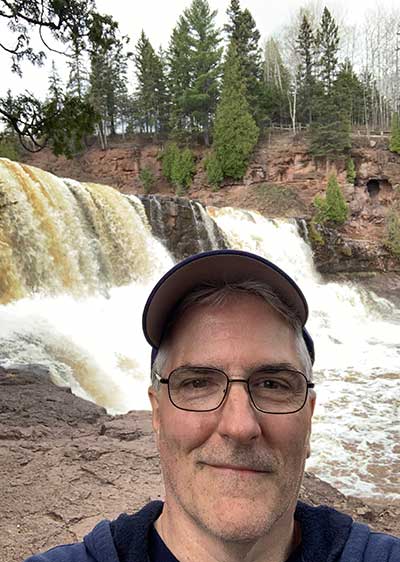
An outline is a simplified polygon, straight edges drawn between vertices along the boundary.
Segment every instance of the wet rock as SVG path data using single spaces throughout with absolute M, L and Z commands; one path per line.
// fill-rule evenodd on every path
M 158 238 L 167 248 L 177 261 L 199 252 L 226 247 L 224 236 L 217 225 L 207 213 L 203 205 L 199 202 L 180 197 L 159 197 L 154 195 L 140 196 L 144 206 L 154 236 Z

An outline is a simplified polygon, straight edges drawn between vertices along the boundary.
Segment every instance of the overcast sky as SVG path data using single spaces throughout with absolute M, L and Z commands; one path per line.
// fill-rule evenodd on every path
M 96 4 L 99 12 L 111 14 L 119 23 L 121 32 L 131 38 L 130 46 L 132 50 L 137 41 L 142 28 L 156 49 L 161 45 L 167 47 L 171 32 L 179 16 L 190 3 L 190 0 L 146 0 L 127 2 L 127 0 L 97 0 Z M 241 0 L 241 7 L 249 9 L 255 20 L 263 40 L 278 31 L 307 1 L 301 0 Z M 27 89 L 39 96 L 43 96 L 47 90 L 47 80 L 52 54 L 48 58 L 48 64 L 43 68 L 34 67 L 26 62 L 23 66 L 23 79 L 18 78 L 9 71 L 10 60 L 6 53 L 0 49 L 0 96 L 4 94 L 9 87 L 14 93 L 21 92 Z M 339 14 L 348 24 L 355 24 L 363 19 L 365 13 L 374 9 L 378 5 L 388 8 L 395 8 L 398 2 L 391 0 L 337 0 L 333 2 L 320 2 L 322 6 L 326 4 L 333 13 Z M 222 26 L 226 19 L 226 10 L 230 2 L 229 0 L 209 0 L 210 6 L 218 11 L 217 24 Z M 60 57 L 56 57 L 56 63 L 65 79 L 66 76 L 65 65 Z M 2 42 L 6 34 L 6 29 L 4 22 L 0 19 L 0 36 Z

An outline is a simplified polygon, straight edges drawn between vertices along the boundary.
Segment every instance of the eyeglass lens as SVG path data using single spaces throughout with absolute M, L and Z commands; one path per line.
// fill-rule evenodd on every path
M 222 371 L 204 368 L 189 368 L 183 367 L 177 369 L 170 374 L 168 384 L 171 401 L 179 408 L 195 411 L 204 411 L 216 409 L 222 404 L 229 384 L 236 380 L 230 381 L 227 375 Z M 304 405 L 307 395 L 307 380 L 301 372 L 286 370 L 278 371 L 257 371 L 251 374 L 247 382 L 249 392 L 255 407 L 262 411 L 270 413 L 290 413 L 298 410 Z

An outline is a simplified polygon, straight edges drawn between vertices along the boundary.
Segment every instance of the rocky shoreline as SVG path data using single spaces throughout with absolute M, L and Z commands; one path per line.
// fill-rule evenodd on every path
M 132 512 L 151 499 L 161 498 L 163 493 L 158 456 L 152 434 L 149 412 L 134 412 L 114 417 L 107 415 L 104 409 L 75 396 L 67 389 L 53 385 L 49 373 L 42 367 L 31 365 L 0 370 L 0 562 L 20 562 L 31 553 L 45 550 L 57 544 L 79 540 L 101 519 L 114 517 L 123 511 Z M 346 497 L 328 484 L 309 473 L 305 477 L 301 494 L 302 499 L 314 505 L 325 503 L 351 514 L 354 518 L 376 529 L 400 535 L 400 503 L 385 504 Z

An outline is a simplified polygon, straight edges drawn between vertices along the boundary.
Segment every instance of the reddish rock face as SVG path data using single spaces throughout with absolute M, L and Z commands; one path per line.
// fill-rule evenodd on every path
M 225 181 L 218 191 L 213 191 L 208 184 L 203 164 L 205 152 L 200 146 L 195 149 L 197 171 L 187 195 L 190 199 L 197 199 L 206 205 L 227 206 L 257 210 L 268 217 L 284 216 L 310 218 L 313 212 L 313 199 L 317 194 L 324 195 L 330 173 L 336 173 L 350 207 L 351 217 L 341 229 L 341 234 L 349 239 L 379 241 L 385 238 L 385 218 L 396 195 L 396 187 L 400 185 L 400 155 L 391 153 L 387 147 L 387 139 L 379 137 L 369 140 L 365 137 L 354 136 L 351 156 L 355 162 L 356 172 L 355 186 L 346 182 L 346 158 L 341 158 L 334 163 L 312 158 L 308 151 L 304 139 L 294 138 L 286 132 L 274 132 L 270 137 L 261 141 L 255 150 L 247 172 L 242 182 Z M 61 176 L 84 181 L 105 183 L 115 187 L 123 193 L 142 194 L 143 190 L 139 177 L 140 170 L 146 168 L 152 171 L 156 179 L 152 193 L 165 196 L 174 194 L 174 188 L 162 177 L 160 155 L 162 144 L 149 144 L 139 137 L 132 140 L 111 144 L 107 152 L 93 146 L 80 156 L 71 161 L 62 157 L 58 158 L 46 150 L 34 155 L 27 155 L 26 161 Z M 283 200 L 290 191 L 294 198 L 283 205 L 274 205 L 265 195 L 271 185 L 276 190 L 283 189 L 290 190 L 282 195 Z

